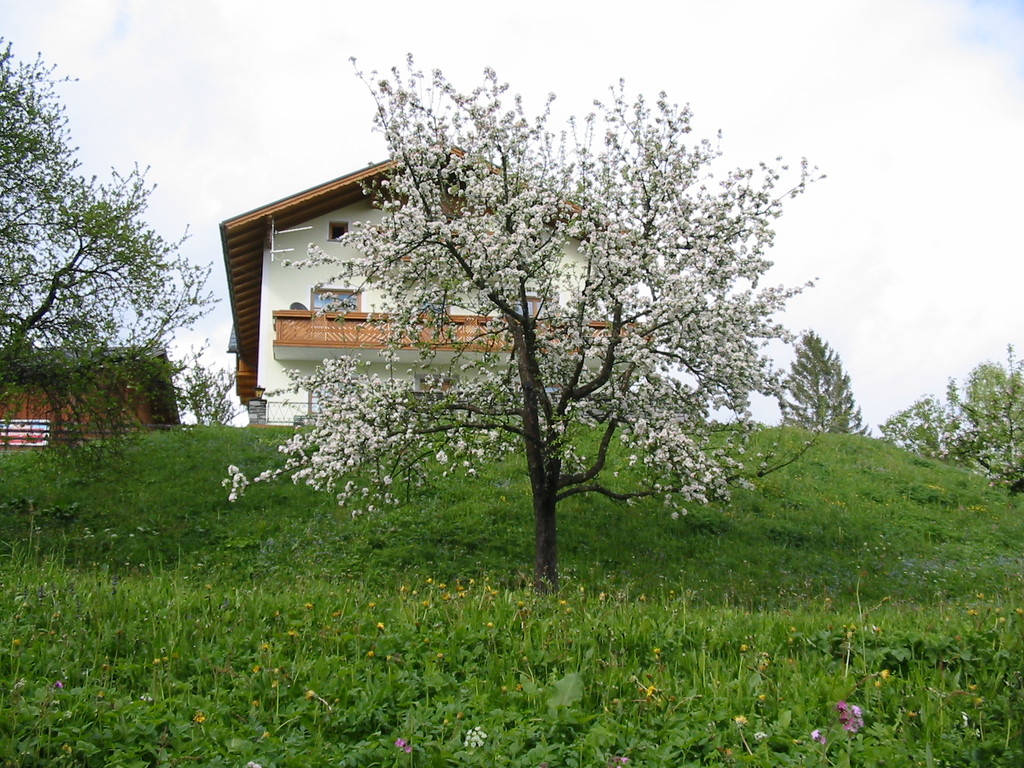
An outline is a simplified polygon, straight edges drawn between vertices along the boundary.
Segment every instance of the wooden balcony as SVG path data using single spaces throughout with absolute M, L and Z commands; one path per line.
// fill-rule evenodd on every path
M 281 310 L 273 312 L 274 330 L 274 357 L 283 360 L 319 360 L 329 356 L 331 350 L 366 351 L 382 350 L 387 346 L 389 330 L 385 324 L 370 321 L 370 315 L 364 312 L 334 313 L 321 313 L 308 310 Z M 423 329 L 419 339 L 404 338 L 402 347 L 407 350 L 415 350 L 418 346 L 426 344 L 436 351 L 468 351 L 481 352 L 499 350 L 504 342 L 501 335 L 493 332 L 500 328 L 500 318 L 475 315 L 450 315 L 447 323 L 442 330 L 429 327 Z M 606 334 L 609 324 L 603 321 L 592 321 L 588 324 L 595 336 Z
M 286 348 L 311 349 L 381 350 L 387 346 L 388 330 L 386 326 L 377 322 L 369 322 L 370 314 L 362 312 L 351 312 L 343 315 L 336 313 L 319 313 L 307 310 L 282 310 L 273 312 L 275 356 L 285 358 L 293 357 Z M 495 348 L 498 343 L 494 336 L 487 336 L 489 323 L 496 322 L 493 318 L 474 315 L 451 315 L 449 324 L 440 332 L 432 328 L 424 329 L 419 340 L 405 339 L 402 346 L 412 349 L 421 344 L 430 344 L 434 349 L 484 351 Z

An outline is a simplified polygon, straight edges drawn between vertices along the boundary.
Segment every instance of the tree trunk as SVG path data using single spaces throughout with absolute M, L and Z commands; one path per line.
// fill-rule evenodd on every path
M 525 449 L 532 494 L 535 528 L 535 560 L 534 587 L 538 593 L 556 592 L 558 587 L 556 510 L 556 497 L 561 467 L 560 461 L 550 459 L 544 448 L 545 444 L 535 430 L 535 436 L 525 437 Z M 528 424 L 537 424 L 536 417 L 526 419 Z
M 524 405 L 525 450 L 531 487 L 535 526 L 535 564 L 534 585 L 537 592 L 544 593 L 558 591 L 556 510 L 556 499 L 561 469 L 560 459 L 550 457 L 546 449 L 547 445 L 540 433 L 540 422 L 536 401 L 528 396 Z M 531 394 L 529 387 L 526 393 Z
M 544 489 L 539 493 L 534 487 L 533 499 L 535 526 L 535 567 L 534 586 L 536 591 L 540 593 L 556 592 L 558 587 L 556 507 L 554 493 Z
M 550 445 L 543 434 L 540 402 L 543 392 L 532 334 L 525 331 L 522 325 L 510 321 L 509 327 L 513 336 L 523 396 L 522 411 L 524 444 L 532 494 L 535 524 L 535 561 L 534 588 L 539 593 L 555 592 L 558 588 L 556 513 L 556 499 L 561 471 L 561 459 L 551 456 Z

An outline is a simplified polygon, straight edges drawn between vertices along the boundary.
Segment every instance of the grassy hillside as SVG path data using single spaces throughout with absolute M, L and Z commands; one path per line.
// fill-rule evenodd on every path
M 146 572 L 180 566 L 202 572 L 224 572 L 234 579 L 273 576 L 357 577 L 383 586 L 418 576 L 451 580 L 486 576 L 499 585 L 515 587 L 529 582 L 533 555 L 528 486 L 515 460 L 492 468 L 473 481 L 439 482 L 417 493 L 403 508 L 354 520 L 327 496 L 284 481 L 256 486 L 239 502 L 229 503 L 221 483 L 231 463 L 252 474 L 278 460 L 275 446 L 288 431 L 206 428 L 149 434 L 132 443 L 121 457 L 71 460 L 26 453 L 0 455 L 0 554 L 33 550 L 75 566 Z M 703 602 L 780 606 L 812 596 L 844 601 L 946 601 L 1022 584 L 1024 521 L 1019 502 L 972 474 L 908 454 L 875 440 L 853 436 L 823 436 L 799 461 L 758 481 L 753 490 L 737 490 L 730 501 L 696 508 L 675 520 L 659 503 L 626 507 L 598 497 L 571 500 L 560 507 L 560 556 L 565 585 L 651 593 L 672 590 Z M 802 434 L 770 431 L 772 438 L 799 444 Z
M 206 429 L 147 435 L 115 460 L 85 454 L 70 462 L 38 454 L 0 455 L 0 733 L 0 767 L 180 766 L 287 768 L 397 766 L 538 768 L 896 766 L 1016 768 L 1024 763 L 1024 677 L 1024 584 L 1021 555 L 1024 527 L 1018 503 L 973 476 L 858 437 L 823 437 L 805 457 L 724 503 L 698 508 L 675 521 L 662 506 L 619 507 L 599 499 L 564 506 L 561 518 L 563 588 L 558 595 L 535 595 L 527 586 L 531 550 L 528 494 L 515 462 L 492 468 L 475 482 L 437 483 L 387 515 L 352 519 L 326 498 L 287 483 L 267 484 L 231 505 L 220 483 L 229 462 L 254 472 L 277 459 L 275 431 Z

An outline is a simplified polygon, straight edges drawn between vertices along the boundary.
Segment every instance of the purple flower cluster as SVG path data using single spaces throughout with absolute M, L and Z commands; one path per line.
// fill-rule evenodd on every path
M 400 749 L 407 753 L 412 753 L 412 746 L 405 739 L 397 738 L 394 743 L 396 748 Z
M 855 734 L 864 726 L 863 713 L 862 709 L 856 705 L 850 704 L 844 700 L 840 700 L 835 705 L 835 709 L 837 713 L 839 722 L 843 729 L 851 734 Z M 827 735 L 819 729 L 815 729 L 810 733 L 810 738 L 814 741 L 822 745 L 827 743 Z
M 844 700 L 840 700 L 835 706 L 841 724 L 843 729 L 851 733 L 857 733 L 864 725 L 861 708 L 856 705 L 850 705 Z

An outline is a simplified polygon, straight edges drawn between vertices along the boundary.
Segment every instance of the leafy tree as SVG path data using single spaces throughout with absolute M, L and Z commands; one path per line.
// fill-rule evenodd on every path
M 198 425 L 229 425 L 238 414 L 240 410 L 233 395 L 235 386 L 234 373 L 226 369 L 204 365 L 201 359 L 202 350 L 192 352 L 184 362 L 179 366 L 175 376 L 178 404 L 183 412 L 183 418 Z
M 961 386 L 953 379 L 948 383 L 945 404 L 931 396 L 920 399 L 911 407 L 892 416 L 881 427 L 883 438 L 900 446 L 926 456 L 948 459 L 960 465 L 983 472 L 993 483 L 1007 487 L 1013 493 L 1024 493 L 1024 363 L 1016 358 L 1013 347 L 1009 345 L 1006 365 L 987 361 L 974 368 Z
M 366 377 L 352 358 L 328 360 L 305 386 L 316 388 L 322 415 L 311 429 L 297 434 L 282 448 L 292 456 L 283 470 L 262 473 L 260 480 L 290 471 L 295 480 L 338 491 L 338 500 L 367 509 L 397 500 L 399 490 L 429 462 L 440 464 L 448 475 L 468 474 L 503 451 L 517 451 L 526 459 L 535 524 L 535 585 L 540 590 L 557 588 L 556 508 L 560 501 L 582 494 L 600 494 L 620 501 L 655 496 L 685 515 L 684 504 L 726 494 L 730 483 L 744 474 L 736 451 L 752 427 L 747 408 L 751 391 L 778 394 L 778 376 L 761 352 L 766 341 L 786 334 L 772 317 L 797 290 L 757 285 L 771 264 L 765 257 L 783 199 L 801 192 L 809 178 L 806 163 L 788 191 L 776 189 L 785 167 L 712 174 L 720 154 L 709 141 L 690 141 L 691 114 L 666 100 L 627 99 L 621 83 L 607 103 L 557 137 L 549 129 L 550 103 L 538 117 L 528 117 L 518 96 L 506 104 L 506 88 L 489 69 L 480 88 L 460 93 L 438 71 L 429 79 L 410 64 L 407 70 L 369 84 L 377 105 L 377 124 L 387 140 L 394 169 L 374 192 L 385 214 L 381 223 L 354 227 L 345 240 L 360 253 L 351 261 L 336 261 L 311 245 L 309 262 L 332 265 L 340 282 L 382 293 L 381 332 L 389 335 L 395 371 L 405 368 L 398 350 L 411 339 L 422 340 L 411 373 L 432 374 L 437 389 L 430 397 L 414 396 L 411 377 Z M 438 306 L 438 297 L 472 315 L 488 317 L 468 339 Z M 233 495 L 250 481 L 232 466 Z M 348 479 L 353 468 L 365 470 L 365 485 Z M 731 423 L 711 419 L 731 411 Z
M 107 183 L 81 176 L 63 107 L 58 100 L 53 69 L 40 60 L 21 64 L 13 58 L 11 46 L 0 39 L 0 404 L 25 395 L 48 397 L 53 409 L 73 409 L 97 403 L 104 386 L 91 362 L 114 350 L 141 362 L 158 359 L 172 332 L 197 320 L 212 302 L 204 287 L 210 268 L 193 265 L 177 253 L 181 241 L 164 241 L 144 220 L 151 188 L 138 168 L 125 175 L 114 172 Z M 87 417 L 103 419 L 109 402 Z M 140 384 L 156 369 L 141 372 Z
M 863 424 L 860 408 L 856 406 L 849 376 L 845 372 L 838 354 L 812 330 L 804 333 L 795 348 L 796 355 L 785 383 L 785 395 L 779 400 L 784 424 L 820 432 L 867 434 L 868 430 Z
M 934 396 L 928 395 L 919 399 L 909 407 L 893 415 L 882 424 L 880 428 L 883 439 L 925 457 L 940 458 L 946 456 L 944 435 L 949 431 L 949 419 L 944 402 Z

